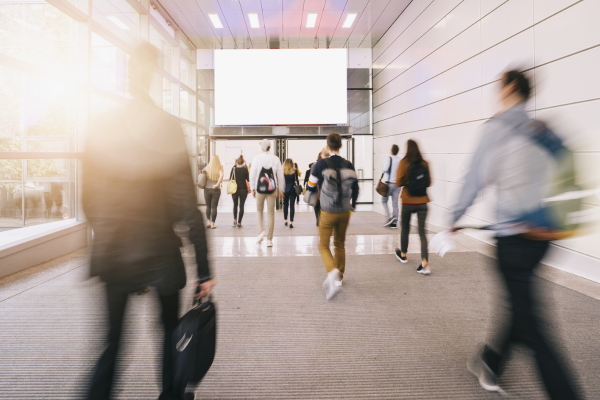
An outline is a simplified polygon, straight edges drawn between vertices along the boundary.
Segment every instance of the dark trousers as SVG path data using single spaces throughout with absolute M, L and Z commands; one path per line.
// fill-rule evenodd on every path
M 236 221 L 241 224 L 242 219 L 244 214 L 244 208 L 246 200 L 248 195 L 247 193 L 243 193 L 239 194 L 235 192 L 232 196 L 234 204 L 233 210 L 234 220 L 238 220 Z M 239 220 L 238 217 L 238 200 L 239 202 Z
M 111 390 L 113 386 L 115 365 L 121 338 L 124 314 L 129 293 L 122 292 L 107 286 L 107 294 L 109 317 L 109 325 L 108 346 L 97 363 L 87 399 L 100 400 L 110 399 Z M 173 393 L 172 335 L 178 323 L 179 301 L 179 291 L 167 296 L 160 296 L 162 311 L 162 320 L 164 331 L 162 381 L 162 391 L 166 394 Z
M 320 205 L 320 201 L 319 203 L 318 199 L 315 205 L 314 209 L 316 220 L 317 226 L 319 225 L 320 209 L 321 211 Z
M 498 354 L 487 346 L 484 352 L 484 359 L 496 374 L 500 374 L 511 344 L 515 342 L 521 342 L 535 351 L 535 358 L 543 381 L 552 400 L 561 400 L 578 399 L 573 384 L 568 375 L 563 362 L 553 349 L 547 337 L 540 328 L 538 318 L 534 310 L 534 304 L 532 282 L 533 272 L 545 254 L 549 246 L 548 242 L 531 240 L 518 236 L 498 237 L 498 252 L 499 268 L 508 292 L 509 304 L 512 312 L 511 319 L 503 323 L 501 340 Z
M 291 191 L 286 193 L 284 193 L 284 205 L 283 210 L 284 216 L 284 220 L 287 220 L 288 214 L 288 209 L 289 207 L 290 220 L 292 223 L 294 219 L 295 209 L 295 200 L 296 194 L 294 190 Z
M 217 189 L 204 189 L 204 196 L 207 209 L 206 214 L 207 221 L 215 222 L 217 217 L 217 209 L 219 200 L 221 193 L 221 188 Z
M 425 222 L 428 209 L 427 204 L 417 205 L 411 205 L 403 204 L 401 214 L 401 252 L 406 254 L 408 246 L 410 230 L 410 222 L 412 213 L 416 213 L 418 221 L 418 231 L 421 243 L 421 259 L 428 260 L 428 246 L 425 231 Z

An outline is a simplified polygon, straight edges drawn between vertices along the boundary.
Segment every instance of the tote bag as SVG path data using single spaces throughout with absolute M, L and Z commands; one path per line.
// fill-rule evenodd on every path
M 227 186 L 227 194 L 233 194 L 237 192 L 237 183 L 235 180 L 235 166 L 233 169 L 233 179 L 230 179 Z

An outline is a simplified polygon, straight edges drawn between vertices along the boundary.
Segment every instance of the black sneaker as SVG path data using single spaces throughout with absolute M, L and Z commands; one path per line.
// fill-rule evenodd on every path
M 406 255 L 404 256 L 402 256 L 400 248 L 395 250 L 395 255 L 398 260 L 402 263 L 407 263 L 407 259 Z
M 289 228 L 292 229 L 293 228 L 293 224 L 291 223 L 290 222 Z
M 418 269 L 417 267 L 417 272 L 420 272 L 423 268 L 422 263 L 421 265 L 419 265 Z
M 386 227 L 392 224 L 393 222 L 394 224 L 394 220 L 395 219 L 392 218 L 388 219 L 386 223 L 385 222 L 383 226 Z
M 288 226 L 288 222 L 286 221 L 284 225 L 287 226 Z
M 386 227 L 393 229 L 397 229 L 397 225 L 396 222 L 394 222 Z

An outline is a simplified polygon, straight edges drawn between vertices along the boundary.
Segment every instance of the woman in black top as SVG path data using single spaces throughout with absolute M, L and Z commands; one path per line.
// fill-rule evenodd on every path
M 231 195 L 234 201 L 233 212 L 234 219 L 233 226 L 242 227 L 241 223 L 244 213 L 244 207 L 248 194 L 247 183 L 249 179 L 249 172 L 242 155 L 236 160 L 236 164 L 232 169 L 230 175 L 230 180 L 235 178 L 237 186 L 237 191 Z M 239 201 L 239 218 L 238 215 L 238 199 Z
M 299 183 L 297 171 L 294 167 L 294 162 L 290 159 L 286 159 L 283 165 L 283 168 L 286 186 L 284 192 L 284 208 L 283 206 L 285 225 L 288 225 L 287 219 L 288 213 L 288 207 L 290 212 L 290 222 L 289 227 L 293 229 L 293 224 L 295 209 L 295 198 L 296 196 L 295 185 Z

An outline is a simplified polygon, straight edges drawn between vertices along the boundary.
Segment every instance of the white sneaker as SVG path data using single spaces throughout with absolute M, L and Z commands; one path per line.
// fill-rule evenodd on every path
M 273 247 L 273 243 L 272 240 L 267 240 L 267 247 Z
M 340 280 L 340 274 L 338 269 L 333 269 L 328 275 L 323 284 L 323 287 L 325 291 L 326 296 L 326 300 L 331 300 L 339 291 L 341 285 L 337 286 L 334 282 Z
M 265 234 L 265 231 L 262 231 L 257 237 L 257 244 L 260 244 L 264 238 Z
M 421 265 L 422 268 L 417 270 L 417 272 L 423 274 L 423 275 L 427 275 L 431 274 L 431 272 L 429 268 L 429 266 L 423 266 Z
M 334 282 L 335 286 L 340 287 L 342 286 L 342 280 L 337 280 Z

